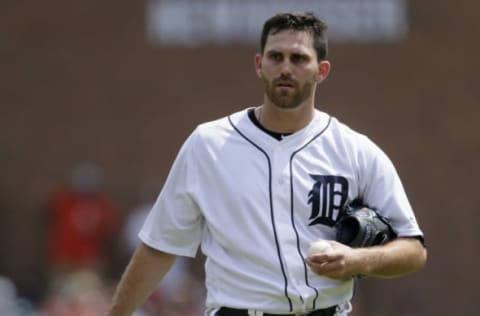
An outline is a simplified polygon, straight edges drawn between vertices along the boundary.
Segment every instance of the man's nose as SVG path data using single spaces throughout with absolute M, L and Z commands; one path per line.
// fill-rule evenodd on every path
M 280 66 L 280 71 L 282 76 L 290 76 L 292 72 L 292 66 L 289 60 L 287 59 L 285 59 Z

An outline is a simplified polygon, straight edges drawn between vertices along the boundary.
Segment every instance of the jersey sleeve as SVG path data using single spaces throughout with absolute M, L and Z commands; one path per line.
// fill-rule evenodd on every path
M 140 231 L 139 236 L 144 243 L 152 248 L 177 255 L 192 257 L 196 255 L 201 239 L 204 223 L 201 213 L 195 201 L 194 194 L 197 183 L 197 174 L 193 152 L 198 140 L 195 130 L 185 142 L 179 152 L 171 168 L 164 185 L 155 203 L 145 221 Z
M 361 198 L 365 204 L 376 209 L 381 214 L 389 219 L 395 231 L 399 237 L 408 237 L 419 236 L 423 238 L 423 234 L 418 225 L 415 215 L 397 171 L 389 157 L 375 144 L 368 138 L 363 135 L 362 146 L 362 150 L 359 161 L 359 179 Z

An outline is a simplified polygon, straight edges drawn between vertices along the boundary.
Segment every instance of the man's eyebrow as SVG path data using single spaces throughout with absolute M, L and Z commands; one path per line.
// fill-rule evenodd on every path
M 266 54 L 270 55 L 273 54 L 283 54 L 283 53 L 277 50 L 273 49 L 266 51 Z
M 297 56 L 308 57 L 309 55 L 309 54 L 302 52 L 292 52 L 291 55 L 293 56 Z

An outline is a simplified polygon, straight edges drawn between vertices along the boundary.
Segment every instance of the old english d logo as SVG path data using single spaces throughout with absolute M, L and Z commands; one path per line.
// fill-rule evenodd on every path
M 308 194 L 309 198 L 308 203 L 312 205 L 312 211 L 309 219 L 310 221 L 309 225 L 322 224 L 333 227 L 336 221 L 336 218 L 347 199 L 348 191 L 348 182 L 346 178 L 338 176 L 314 175 L 310 174 L 311 178 L 315 180 L 312 189 Z

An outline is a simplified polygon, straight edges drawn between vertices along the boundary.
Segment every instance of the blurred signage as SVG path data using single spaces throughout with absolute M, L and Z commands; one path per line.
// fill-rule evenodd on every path
M 162 45 L 170 45 L 193 46 L 207 44 L 258 43 L 263 22 L 272 15 L 281 11 L 294 11 L 298 10 L 313 11 L 319 17 L 325 20 L 329 26 L 329 37 L 331 41 L 340 42 L 364 42 L 397 41 L 405 37 L 408 29 L 407 0 L 149 0 L 147 4 L 146 21 L 146 36 L 153 44 Z

